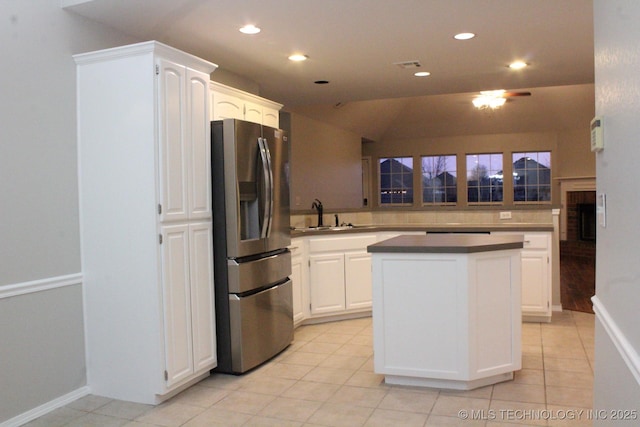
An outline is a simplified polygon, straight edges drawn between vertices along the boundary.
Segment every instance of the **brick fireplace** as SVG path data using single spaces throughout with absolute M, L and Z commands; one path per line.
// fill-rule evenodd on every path
M 565 207 L 566 211 L 566 240 L 560 241 L 561 256 L 585 257 L 589 259 L 595 259 L 596 240 L 595 229 L 596 219 L 595 215 L 596 191 L 568 191 L 566 195 Z

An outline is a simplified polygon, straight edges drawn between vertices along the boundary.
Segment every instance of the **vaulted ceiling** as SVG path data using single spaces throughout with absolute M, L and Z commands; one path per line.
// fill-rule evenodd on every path
M 155 39 L 216 63 L 220 68 L 255 82 L 262 96 L 284 104 L 286 109 L 351 130 L 369 139 L 403 138 L 458 133 L 496 133 L 513 130 L 516 125 L 539 130 L 575 126 L 577 117 L 593 114 L 593 6 L 590 0 L 253 0 L 61 0 L 67 10 L 118 29 L 141 40 Z M 491 89 L 528 90 L 532 96 L 512 98 L 500 111 L 476 111 L 471 106 L 471 99 L 478 91 Z M 239 27 L 250 22 L 263 29 L 258 35 L 246 35 L 239 32 Z M 510 70 L 506 65 L 515 60 L 524 60 L 530 66 L 520 71 Z M 466 41 L 454 40 L 453 34 L 472 31 L 477 37 Z M 293 53 L 307 54 L 308 60 L 295 64 L 286 58 Z M 394 63 L 418 60 L 420 68 L 404 69 Z M 414 77 L 414 71 L 429 71 L 429 77 Z M 313 84 L 318 80 L 327 80 L 328 84 Z

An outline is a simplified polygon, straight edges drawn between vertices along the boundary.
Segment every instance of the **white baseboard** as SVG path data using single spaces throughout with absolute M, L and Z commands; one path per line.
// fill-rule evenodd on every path
M 90 394 L 90 389 L 87 385 L 71 392 L 21 414 L 4 422 L 0 423 L 0 427 L 17 427 L 44 415 L 54 410 L 64 406 L 80 398 Z
M 619 328 L 611 316 L 597 296 L 592 297 L 593 307 L 597 319 L 600 323 L 614 345 L 638 384 L 640 385 L 640 356 L 636 350 Z
M 563 308 L 561 304 L 556 304 L 558 305 L 552 305 L 552 312 L 562 312 L 563 310 Z

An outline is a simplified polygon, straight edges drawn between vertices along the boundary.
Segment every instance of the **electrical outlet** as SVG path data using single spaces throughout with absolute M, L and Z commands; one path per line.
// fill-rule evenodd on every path
M 500 212 L 500 219 L 511 219 L 512 217 L 512 213 L 510 211 L 506 211 L 504 212 Z

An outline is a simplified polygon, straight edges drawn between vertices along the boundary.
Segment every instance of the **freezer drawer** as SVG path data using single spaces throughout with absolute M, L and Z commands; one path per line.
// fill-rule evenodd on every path
M 246 297 L 239 297 L 233 294 L 229 294 L 231 345 L 231 370 L 235 373 L 243 373 L 276 355 L 288 346 L 293 339 L 292 281 L 288 280 L 284 283 Z
M 261 287 L 279 282 L 291 275 L 291 253 L 288 251 L 246 262 L 239 262 L 233 259 L 227 260 L 228 272 L 228 292 L 238 294 L 250 291 Z

